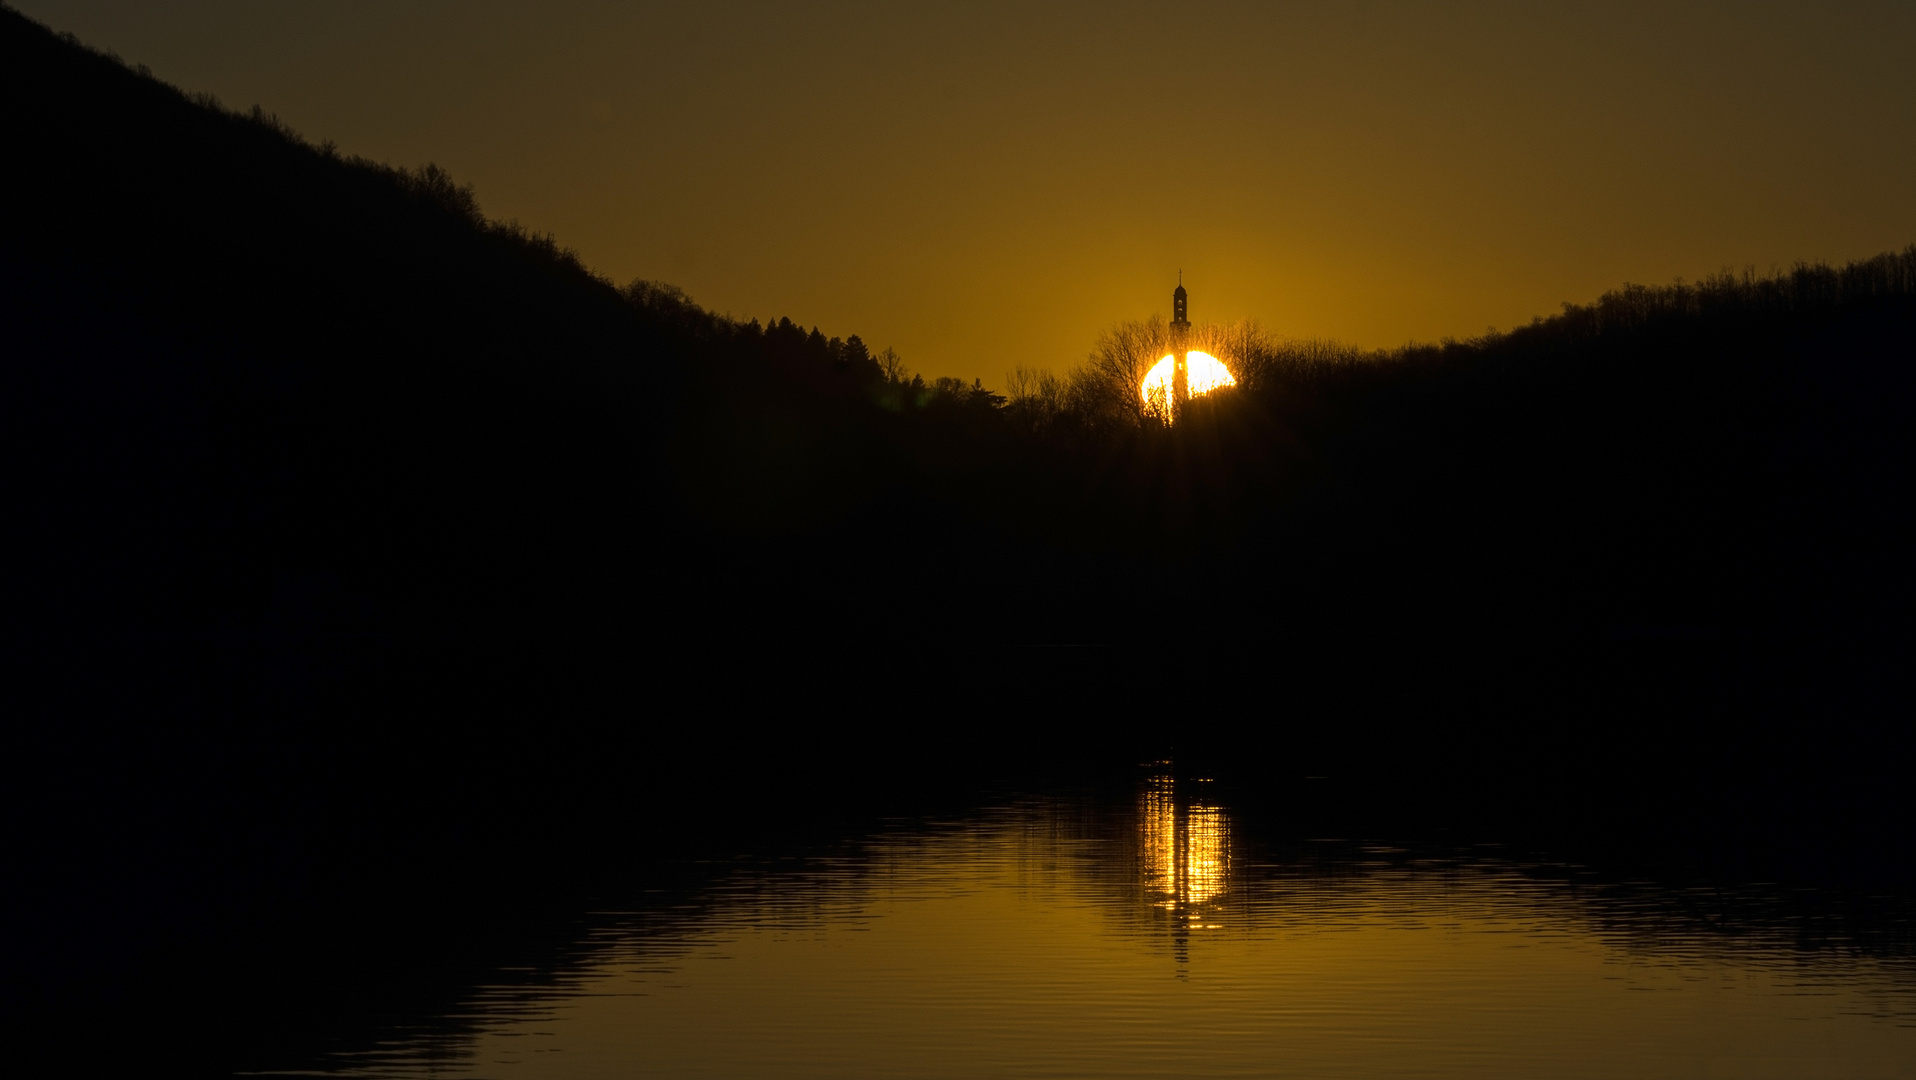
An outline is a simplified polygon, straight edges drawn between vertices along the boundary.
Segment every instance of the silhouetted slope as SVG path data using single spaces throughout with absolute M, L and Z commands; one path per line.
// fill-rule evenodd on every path
M 1375 355 L 1279 350 L 1239 358 L 1241 388 L 1206 400 L 1174 428 L 1124 419 L 1129 384 L 1051 412 L 954 383 L 888 380 L 862 341 L 714 317 L 663 285 L 612 287 L 546 240 L 487 220 L 442 171 L 402 172 L 305 145 L 267 118 L 213 108 L 0 11 L 0 132 L 17 164 L 0 175 L 0 258 L 15 517 L 24 523 L 13 610 L 30 626 L 328 630 L 435 629 L 879 638 L 906 624 L 929 636 L 1146 643 L 1166 624 L 1245 641 L 1336 634 L 1868 631 L 1906 620 L 1914 600 L 1905 499 L 1916 428 L 1916 250 L 1853 265 L 1622 292 L 1501 336 Z
M 1472 591 L 1503 597 L 1530 621 L 1650 629 L 1845 631 L 1892 625 L 1911 611 L 1913 579 L 1901 553 L 1916 539 L 1902 498 L 1916 453 L 1910 422 L 1916 402 L 1916 249 L 1837 270 L 1805 267 L 1774 279 L 1721 279 L 1698 286 L 1627 290 L 1513 333 L 1453 348 L 1413 351 L 1349 391 L 1352 411 L 1363 411 L 1351 481 L 1386 506 L 1377 530 L 1413 537 L 1444 553 Z
M 634 407 L 674 401 L 681 364 L 663 329 L 548 241 L 484 222 L 465 193 L 433 169 L 409 175 L 304 146 L 267 120 L 226 114 L 57 38 L 11 12 L 0 12 L 0 133 L 10 153 L 0 190 L 10 434 L 30 527 L 33 604 L 42 617 L 73 624 L 191 625 L 207 619 L 280 620 L 286 630 L 384 624 L 394 602 L 439 610 L 515 606 L 529 587 L 550 599 L 627 556 L 654 513 L 634 491 L 657 483 L 659 427 L 635 421 Z
M 1101 553 L 1152 616 L 1221 627 L 1253 618 L 1262 637 L 1471 633 L 1496 635 L 1702 632 L 1875 633 L 1901 626 L 1916 606 L 1916 581 L 1905 555 L 1916 542 L 1905 497 L 1916 451 L 1916 248 L 1852 264 L 1656 288 L 1631 287 L 1506 334 L 1373 354 L 1318 346 L 1270 345 L 1239 358 L 1241 387 L 1197 401 L 1179 425 L 1113 424 L 1096 397 L 1013 401 L 1009 419 L 1041 461 L 1069 460 L 1064 475 L 1089 481 L 1098 524 L 1080 535 L 1079 550 Z
M 24 624 L 65 630 L 212 629 L 281 632 L 444 629 L 541 633 L 750 629 L 729 603 L 788 609 L 767 590 L 815 596 L 839 577 L 822 569 L 896 481 L 865 391 L 878 370 L 861 341 L 714 318 L 667 286 L 612 287 L 545 238 L 483 218 L 470 194 L 437 169 L 397 170 L 307 145 L 266 116 L 226 113 L 0 9 L 0 133 L 11 159 L 0 181 L 0 320 L 12 390 L 3 407 L 18 469 L 11 496 L 28 546 L 17 562 L 15 614 Z M 725 573 L 744 559 L 764 574 Z

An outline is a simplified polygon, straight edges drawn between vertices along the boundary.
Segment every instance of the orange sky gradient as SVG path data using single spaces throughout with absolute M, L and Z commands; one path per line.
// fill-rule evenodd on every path
M 707 307 L 742 318 L 781 316 L 899 350 L 914 371 L 1001 383 L 1014 363 L 1062 370 L 1080 362 L 1103 327 L 1161 313 L 1182 267 L 1196 321 L 1254 318 L 1278 336 L 1326 336 L 1374 347 L 1507 328 L 1629 281 L 1656 283 L 1731 268 L 1862 257 L 1916 241 L 1916 5 L 1727 3 L 1187 4 L 624 2 L 297 3 L 15 0 L 17 10 L 235 107 L 264 106 L 311 140 L 398 165 L 436 162 L 475 187 L 485 211 L 553 234 L 608 278 L 671 281 Z

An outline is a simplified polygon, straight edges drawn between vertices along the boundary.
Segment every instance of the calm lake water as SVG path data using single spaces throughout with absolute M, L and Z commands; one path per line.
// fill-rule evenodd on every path
M 1572 866 L 1535 864 L 1491 848 L 1436 852 L 1335 838 L 1253 836 L 1207 783 L 1151 776 L 1126 795 L 1013 798 L 953 821 L 905 823 L 814 857 L 723 866 L 706 889 L 639 896 L 593 916 L 586 944 L 557 970 L 502 971 L 458 1013 L 335 1061 L 330 1075 L 393 1077 L 1604 1077 L 1907 1077 L 1916 1072 L 1916 968 L 1907 949 L 1845 936 L 1841 920 L 1807 924 L 1780 890 L 1690 892 L 1597 877 Z

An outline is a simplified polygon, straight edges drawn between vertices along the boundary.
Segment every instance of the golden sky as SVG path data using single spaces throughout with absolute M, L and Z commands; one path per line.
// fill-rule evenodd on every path
M 743 318 L 781 316 L 901 351 L 914 371 L 999 383 L 1014 363 L 1067 369 L 1112 322 L 1167 312 L 1182 267 L 1195 321 L 1255 318 L 1279 336 L 1329 336 L 1373 347 L 1508 327 L 1619 285 L 1806 260 L 1847 260 L 1916 242 L 1916 3 L 1840 3 L 1007 3 L 544 0 L 540 3 L 10 0 L 19 11 L 236 107 L 261 104 L 311 139 L 398 165 L 436 162 L 475 187 L 486 212 L 553 233 L 605 276 L 671 281 L 708 307 Z

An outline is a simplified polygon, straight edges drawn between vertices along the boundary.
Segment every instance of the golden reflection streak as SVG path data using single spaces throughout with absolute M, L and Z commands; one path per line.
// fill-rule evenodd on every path
M 1142 859 L 1146 888 L 1157 896 L 1156 906 L 1172 910 L 1201 905 L 1221 895 L 1228 887 L 1229 859 L 1229 821 L 1223 809 L 1201 803 L 1191 803 L 1180 820 L 1172 781 L 1168 776 L 1150 779 L 1141 798 Z
M 1226 847 L 1227 824 L 1223 811 L 1215 807 L 1193 804 L 1187 816 L 1184 867 L 1184 903 L 1201 904 L 1221 894 L 1226 889 L 1227 855 Z
M 1177 892 L 1177 825 L 1175 804 L 1171 781 L 1167 778 L 1154 778 L 1148 785 L 1143 796 L 1142 814 L 1144 867 L 1148 886 L 1168 899 L 1159 902 L 1161 906 L 1170 906 L 1175 903 Z

